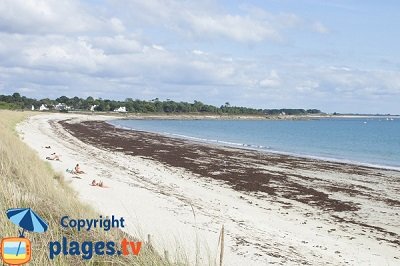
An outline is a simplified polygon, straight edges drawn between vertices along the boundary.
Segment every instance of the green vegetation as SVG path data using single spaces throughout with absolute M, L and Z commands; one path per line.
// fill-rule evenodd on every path
M 84 99 L 77 97 L 70 98 L 63 96 L 53 100 L 47 98 L 39 100 L 28 98 L 17 93 L 11 95 L 0 95 L 0 108 L 7 109 L 31 109 L 32 104 L 37 109 L 43 104 L 53 110 L 57 104 L 64 104 L 74 110 L 90 110 L 93 105 L 95 111 L 100 111 L 105 112 L 112 111 L 120 107 L 125 107 L 127 112 L 144 113 L 196 113 L 250 115 L 278 115 L 282 114 L 291 115 L 296 115 L 317 114 L 322 112 L 316 109 L 258 109 L 243 107 L 232 106 L 227 102 L 223 105 L 219 107 L 211 105 L 205 104 L 199 101 L 194 101 L 193 103 L 183 102 L 176 102 L 169 99 L 161 102 L 158 98 L 148 101 L 128 98 L 124 101 L 120 101 L 103 99 L 95 99 L 91 96 Z
M 72 217 L 99 217 L 94 211 L 79 201 L 75 193 L 63 180 L 63 175 L 53 172 L 49 164 L 39 159 L 36 153 L 20 140 L 15 130 L 15 125 L 33 113 L 28 112 L 0 111 L 0 200 L 1 204 L 0 215 L 0 238 L 18 236 L 18 228 L 6 218 L 5 211 L 10 208 L 21 208 L 30 207 L 48 222 L 49 230 L 42 234 L 27 232 L 27 236 L 32 242 L 32 250 L 33 258 L 29 265 L 162 265 L 169 265 L 171 264 L 154 252 L 146 243 L 143 247 L 139 256 L 95 256 L 89 261 L 84 261 L 78 256 L 59 256 L 52 262 L 48 257 L 48 242 L 60 240 L 64 236 L 71 240 L 82 241 L 119 241 L 125 237 L 134 241 L 133 236 L 128 236 L 120 230 L 113 229 L 107 232 L 99 229 L 79 233 L 75 230 L 60 228 L 60 218 L 65 215 Z
M 3 102 L 0 101 L 0 110 L 3 109 L 3 110 L 5 109 L 12 110 L 21 109 L 21 106 L 19 106 L 15 104 L 11 103 Z

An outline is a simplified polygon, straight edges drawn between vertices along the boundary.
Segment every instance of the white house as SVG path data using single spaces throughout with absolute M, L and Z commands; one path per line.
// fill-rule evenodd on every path
M 90 107 L 90 111 L 94 112 L 96 107 L 99 105 L 93 105 Z
M 69 110 L 72 108 L 68 106 L 64 103 L 57 103 L 59 104 L 55 105 L 55 109 L 59 111 L 65 110 Z
M 114 112 L 118 112 L 123 113 L 127 112 L 126 109 L 126 107 L 119 107 L 119 108 L 114 110 Z
M 41 111 L 46 111 L 50 109 L 44 104 L 42 104 L 39 109 Z

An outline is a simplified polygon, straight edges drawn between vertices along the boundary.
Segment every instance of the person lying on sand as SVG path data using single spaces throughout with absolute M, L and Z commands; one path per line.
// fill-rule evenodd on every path
M 84 174 L 85 172 L 81 170 L 79 164 L 77 164 L 74 169 L 76 174 Z
M 107 187 L 105 186 L 104 186 L 103 181 L 100 181 L 98 184 L 95 179 L 93 180 L 92 181 L 91 186 L 96 186 L 103 187 Z
M 48 160 L 53 160 L 60 161 L 59 155 L 55 154 L 57 153 L 53 153 L 49 156 L 45 158 Z

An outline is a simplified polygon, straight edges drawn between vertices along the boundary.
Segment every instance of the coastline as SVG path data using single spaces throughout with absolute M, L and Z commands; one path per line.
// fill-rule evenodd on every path
M 275 154 L 264 154 L 254 151 L 200 144 L 153 134 L 134 131 L 130 132 L 108 127 L 103 121 L 111 118 L 95 116 L 61 115 L 43 115 L 21 125 L 18 129 L 23 132 L 25 140 L 43 156 L 46 152 L 40 145 L 51 142 L 69 163 L 79 160 L 93 173 L 102 178 L 110 185 L 110 189 L 99 192 L 83 185 L 89 181 L 69 179 L 82 198 L 102 211 L 113 211 L 116 207 L 100 198 L 104 196 L 126 201 L 135 206 L 138 215 L 147 215 L 143 205 L 135 202 L 135 196 L 140 195 L 146 199 L 146 207 L 151 208 L 152 214 L 144 220 L 150 223 L 162 216 L 167 222 L 157 225 L 157 229 L 167 238 L 171 238 L 170 231 L 182 236 L 192 236 L 192 243 L 183 243 L 181 248 L 192 249 L 197 237 L 202 236 L 206 246 L 214 253 L 220 227 L 224 223 L 227 233 L 227 265 L 237 265 L 247 263 L 263 265 L 267 262 L 280 264 L 321 263 L 336 265 L 347 262 L 353 265 L 369 263 L 398 263 L 400 255 L 398 249 L 400 200 L 398 196 L 400 172 Z M 129 205 L 118 209 L 121 214 L 129 213 Z M 200 254 L 202 264 L 207 262 L 207 254 Z M 63 172 L 63 167 L 55 161 L 51 164 Z M 59 122 L 70 118 L 79 123 Z M 359 254 L 353 254 L 352 247 L 358 247 Z M 147 232 L 155 229 L 148 225 Z M 194 223 L 192 207 L 196 215 Z
M 305 154 L 275 150 L 271 149 L 270 147 L 253 145 L 244 143 L 236 143 L 213 139 L 206 139 L 190 136 L 165 132 L 156 132 L 120 126 L 111 122 L 116 119 L 111 119 L 106 121 L 109 124 L 114 127 L 124 130 L 130 130 L 147 133 L 154 134 L 152 133 L 172 138 L 176 138 L 193 142 L 205 145 L 210 145 L 214 147 L 224 147 L 237 149 L 242 150 L 242 149 L 247 150 L 260 152 L 270 154 L 275 154 L 298 158 L 304 159 L 308 160 L 308 159 L 335 163 L 347 165 L 361 166 L 369 168 L 387 170 L 400 171 L 400 166 L 388 165 L 381 164 L 354 160 L 320 156 L 318 155 Z M 145 119 L 137 119 L 140 120 L 147 120 Z M 153 119 L 156 120 L 163 120 L 161 119 Z
M 400 119 L 400 115 L 362 115 L 364 114 L 357 115 L 341 114 L 337 115 L 329 114 L 319 114 L 297 115 L 265 115 L 259 114 L 249 115 L 245 114 L 241 115 L 231 114 L 189 113 L 135 113 L 103 112 L 74 111 L 69 111 L 69 114 L 95 116 L 100 116 L 105 117 L 105 116 L 122 119 L 153 120 L 303 120 L 326 119 L 379 119 L 377 118 L 385 119 L 387 118 Z M 56 114 L 60 112 L 52 112 Z

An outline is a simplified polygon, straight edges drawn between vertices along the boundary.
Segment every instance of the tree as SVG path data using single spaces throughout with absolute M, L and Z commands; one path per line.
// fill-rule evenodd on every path
M 88 110 L 92 105 L 96 105 L 95 111 L 110 111 L 122 106 L 125 106 L 129 112 L 134 112 L 149 113 L 160 112 L 171 113 L 176 112 L 180 113 L 199 112 L 203 112 L 219 114 L 223 113 L 232 114 L 248 114 L 271 115 L 278 115 L 284 113 L 290 115 L 295 115 L 314 114 L 321 113 L 321 111 L 317 109 L 260 109 L 241 107 L 231 106 L 229 102 L 227 102 L 219 107 L 205 104 L 200 101 L 196 100 L 192 103 L 186 102 L 176 102 L 169 99 L 165 101 L 160 101 L 158 97 L 147 101 L 137 99 L 127 98 L 123 101 L 110 100 L 101 98 L 95 99 L 90 96 L 85 99 L 80 98 L 76 96 L 72 98 L 68 98 L 67 96 L 62 96 L 53 100 L 47 98 L 39 100 L 25 97 L 16 92 L 11 95 L 0 95 L 0 103 L 3 108 L 30 109 L 33 104 L 37 108 L 42 104 L 46 105 L 50 108 L 59 103 L 64 103 L 76 109 L 81 109 Z
M 92 104 L 94 102 L 94 98 L 91 96 L 90 96 L 86 98 L 86 102 L 88 102 L 88 104 Z
M 12 97 L 13 97 L 15 101 L 20 101 L 21 99 L 21 95 L 19 93 L 15 92 L 16 93 L 13 93 Z
M 58 98 L 55 100 L 59 103 L 67 103 L 69 100 L 69 98 L 65 96 L 62 96 Z
M 195 112 L 200 112 L 204 104 L 200 101 L 195 100 L 193 105 Z

